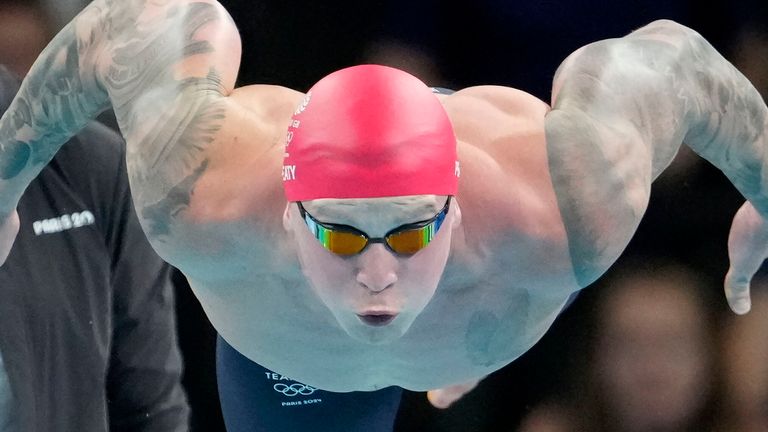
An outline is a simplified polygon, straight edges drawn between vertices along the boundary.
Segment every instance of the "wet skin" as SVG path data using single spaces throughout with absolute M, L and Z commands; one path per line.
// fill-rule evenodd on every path
M 645 211 L 651 182 L 669 163 L 683 141 L 725 172 L 750 201 L 737 216 L 731 241 L 732 265 L 725 290 L 733 308 L 743 313 L 748 307 L 748 280 L 768 253 L 768 198 L 767 157 L 768 110 L 753 86 L 694 32 L 669 21 L 657 21 L 623 38 L 603 41 L 584 47 L 566 59 L 555 77 L 552 106 L 514 89 L 487 86 L 465 89 L 442 99 L 457 136 L 462 175 L 456 201 L 432 245 L 410 258 L 396 257 L 377 244 L 354 258 L 339 258 L 321 248 L 282 193 L 281 178 L 286 126 L 304 95 L 281 87 L 255 86 L 234 89 L 241 44 L 232 20 L 219 4 L 212 1 L 95 0 L 51 43 L 30 73 L 13 103 L 0 122 L 0 215 L 10 215 L 24 189 L 64 141 L 103 108 L 112 105 L 129 146 L 127 157 L 133 196 L 144 229 L 158 253 L 185 273 L 213 324 L 231 345 L 267 368 L 328 391 L 369 390 L 391 385 L 423 390 L 476 379 L 502 367 L 531 347 L 551 324 L 568 296 L 600 276 L 623 251 Z M 403 207 L 403 196 L 375 202 L 307 203 L 310 211 L 351 224 L 377 237 L 398 225 L 432 216 L 445 197 L 423 196 Z M 387 326 L 368 326 L 358 315 L 379 314 L 398 315 Z

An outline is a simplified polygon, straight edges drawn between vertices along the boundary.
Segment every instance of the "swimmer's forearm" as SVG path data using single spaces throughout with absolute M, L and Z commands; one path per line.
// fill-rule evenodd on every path
M 764 218 L 768 218 L 768 107 L 752 83 L 702 38 L 692 38 L 693 56 L 702 66 L 694 78 L 695 103 L 690 115 L 694 119 L 684 141 L 693 150 L 719 168 Z
M 108 106 L 106 95 L 95 82 L 93 68 L 78 69 L 78 65 L 86 63 L 87 59 L 80 55 L 75 34 L 75 26 L 71 23 L 50 43 L 33 66 L 17 94 L 0 121 L 0 213 L 6 213 L 14 208 L 25 188 L 48 162 L 63 143 L 85 125 L 88 120 Z

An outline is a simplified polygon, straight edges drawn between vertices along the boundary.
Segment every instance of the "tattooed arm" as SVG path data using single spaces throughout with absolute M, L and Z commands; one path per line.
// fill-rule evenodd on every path
M 55 37 L 33 66 L 17 96 L 0 122 L 0 214 L 7 214 L 14 208 L 22 192 L 63 143 L 85 125 L 87 121 L 109 106 L 114 108 L 122 132 L 128 143 L 128 162 L 133 193 L 138 209 L 151 214 L 151 206 L 163 202 L 167 221 L 190 197 L 178 196 L 179 185 L 194 182 L 206 165 L 206 151 L 223 122 L 229 107 L 228 96 L 233 90 L 240 57 L 240 37 L 227 13 L 215 0 L 95 0 Z
M 550 171 L 566 229 L 574 269 L 581 285 L 591 283 L 618 257 L 632 236 L 647 205 L 651 183 L 669 164 L 683 142 L 723 171 L 751 203 L 737 218 L 733 229 L 752 233 L 731 238 L 731 273 L 725 286 L 730 306 L 738 313 L 749 309 L 748 292 L 744 286 L 765 256 L 768 232 L 759 221 L 768 216 L 768 153 L 768 109 L 755 88 L 696 32 L 670 21 L 657 21 L 623 38 L 597 42 L 577 50 L 561 66 L 556 75 L 553 90 L 553 110 L 547 115 L 546 128 Z M 742 282 L 741 288 L 735 290 L 733 281 Z M 763 244 L 753 233 L 762 232 Z

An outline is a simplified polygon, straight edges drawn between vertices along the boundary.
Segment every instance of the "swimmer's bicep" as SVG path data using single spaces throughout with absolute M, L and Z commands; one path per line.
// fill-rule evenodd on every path
M 687 31 L 672 22 L 659 22 L 630 37 L 597 42 L 579 49 L 562 64 L 556 75 L 553 91 L 553 110 L 547 114 L 545 122 L 549 168 L 568 239 L 569 248 L 576 275 L 581 285 L 589 283 L 609 267 L 627 245 L 647 206 L 651 182 L 672 160 L 684 138 L 687 128 L 685 98 L 677 89 L 679 42 L 675 37 Z M 653 33 L 647 38 L 642 32 Z
M 688 113 L 691 107 L 690 75 L 685 69 L 686 48 L 690 42 L 692 31 L 670 21 L 658 21 L 623 38 L 600 41 L 581 48 L 568 57 L 559 68 L 554 81 L 552 108 L 546 118 L 547 145 L 549 166 L 559 206 L 567 233 L 570 253 L 581 284 L 591 281 L 609 266 L 625 248 L 646 209 L 652 180 L 669 164 L 679 148 L 688 130 Z
M 603 273 L 618 257 L 627 245 L 638 225 L 648 202 L 651 180 L 649 156 L 645 152 L 645 147 L 638 145 L 639 138 L 634 132 L 617 134 L 581 111 L 555 110 L 548 113 L 545 120 L 548 166 L 561 217 L 565 228 L 569 252 L 576 279 L 581 287 L 588 285 Z

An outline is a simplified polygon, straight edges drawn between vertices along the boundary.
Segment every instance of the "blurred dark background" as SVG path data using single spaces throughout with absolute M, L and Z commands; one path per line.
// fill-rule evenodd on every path
M 768 366 L 768 347 L 764 303 L 755 300 L 756 313 L 737 318 L 728 313 L 720 284 L 727 268 L 727 236 L 731 218 L 743 200 L 719 171 L 685 149 L 666 173 L 654 184 L 649 208 L 637 234 L 614 270 L 580 295 L 537 346 L 513 363 L 487 378 L 476 390 L 448 410 L 432 409 L 423 393 L 405 393 L 395 430 L 429 432 L 517 431 L 538 432 L 590 430 L 663 431 L 711 430 L 768 431 Z M 637 0 L 618 2 L 603 0 L 547 0 L 528 2 L 477 0 L 472 2 L 404 1 L 374 1 L 222 0 L 238 25 L 243 41 L 243 59 L 238 84 L 277 84 L 304 91 L 324 75 L 347 66 L 368 62 L 388 64 L 410 71 L 429 84 L 457 89 L 478 84 L 510 85 L 549 101 L 551 81 L 558 65 L 570 52 L 594 40 L 621 36 L 659 17 L 673 19 L 699 31 L 755 84 L 765 97 L 768 92 L 768 2 L 763 0 L 698 2 Z M 223 432 L 215 385 L 214 354 L 215 335 L 181 275 L 177 277 L 177 305 L 180 341 L 186 362 L 185 384 L 192 407 L 194 431 Z M 85 4 L 80 0 L 4 1 L 0 1 L 0 62 L 15 64 L 21 74 L 44 42 Z M 670 320 L 665 331 L 677 330 L 678 343 L 665 352 L 657 329 L 642 326 L 665 321 L 662 304 L 649 303 L 658 297 L 689 304 L 685 293 L 696 292 L 701 302 L 686 319 Z M 612 376 L 613 367 L 598 367 L 605 358 L 661 359 L 654 371 L 640 371 L 641 366 L 628 365 Z M 624 304 L 608 295 L 624 286 L 645 286 L 656 295 Z M 673 386 L 662 367 L 682 364 L 685 358 L 699 372 Z M 621 317 L 641 316 L 638 322 L 610 321 L 612 307 L 622 311 Z M 620 343 L 605 345 L 605 340 L 636 341 L 632 352 L 620 352 Z M 626 333 L 605 334 L 606 327 L 617 329 L 627 328 Z M 636 401 L 663 400 L 657 408 Z M 758 299 L 768 284 L 758 283 L 755 289 Z M 636 416 L 638 402 L 644 409 L 639 421 Z M 644 301 L 651 312 L 638 313 Z M 678 393 L 660 391 L 666 385 Z M 669 370 L 670 376 L 686 375 Z

